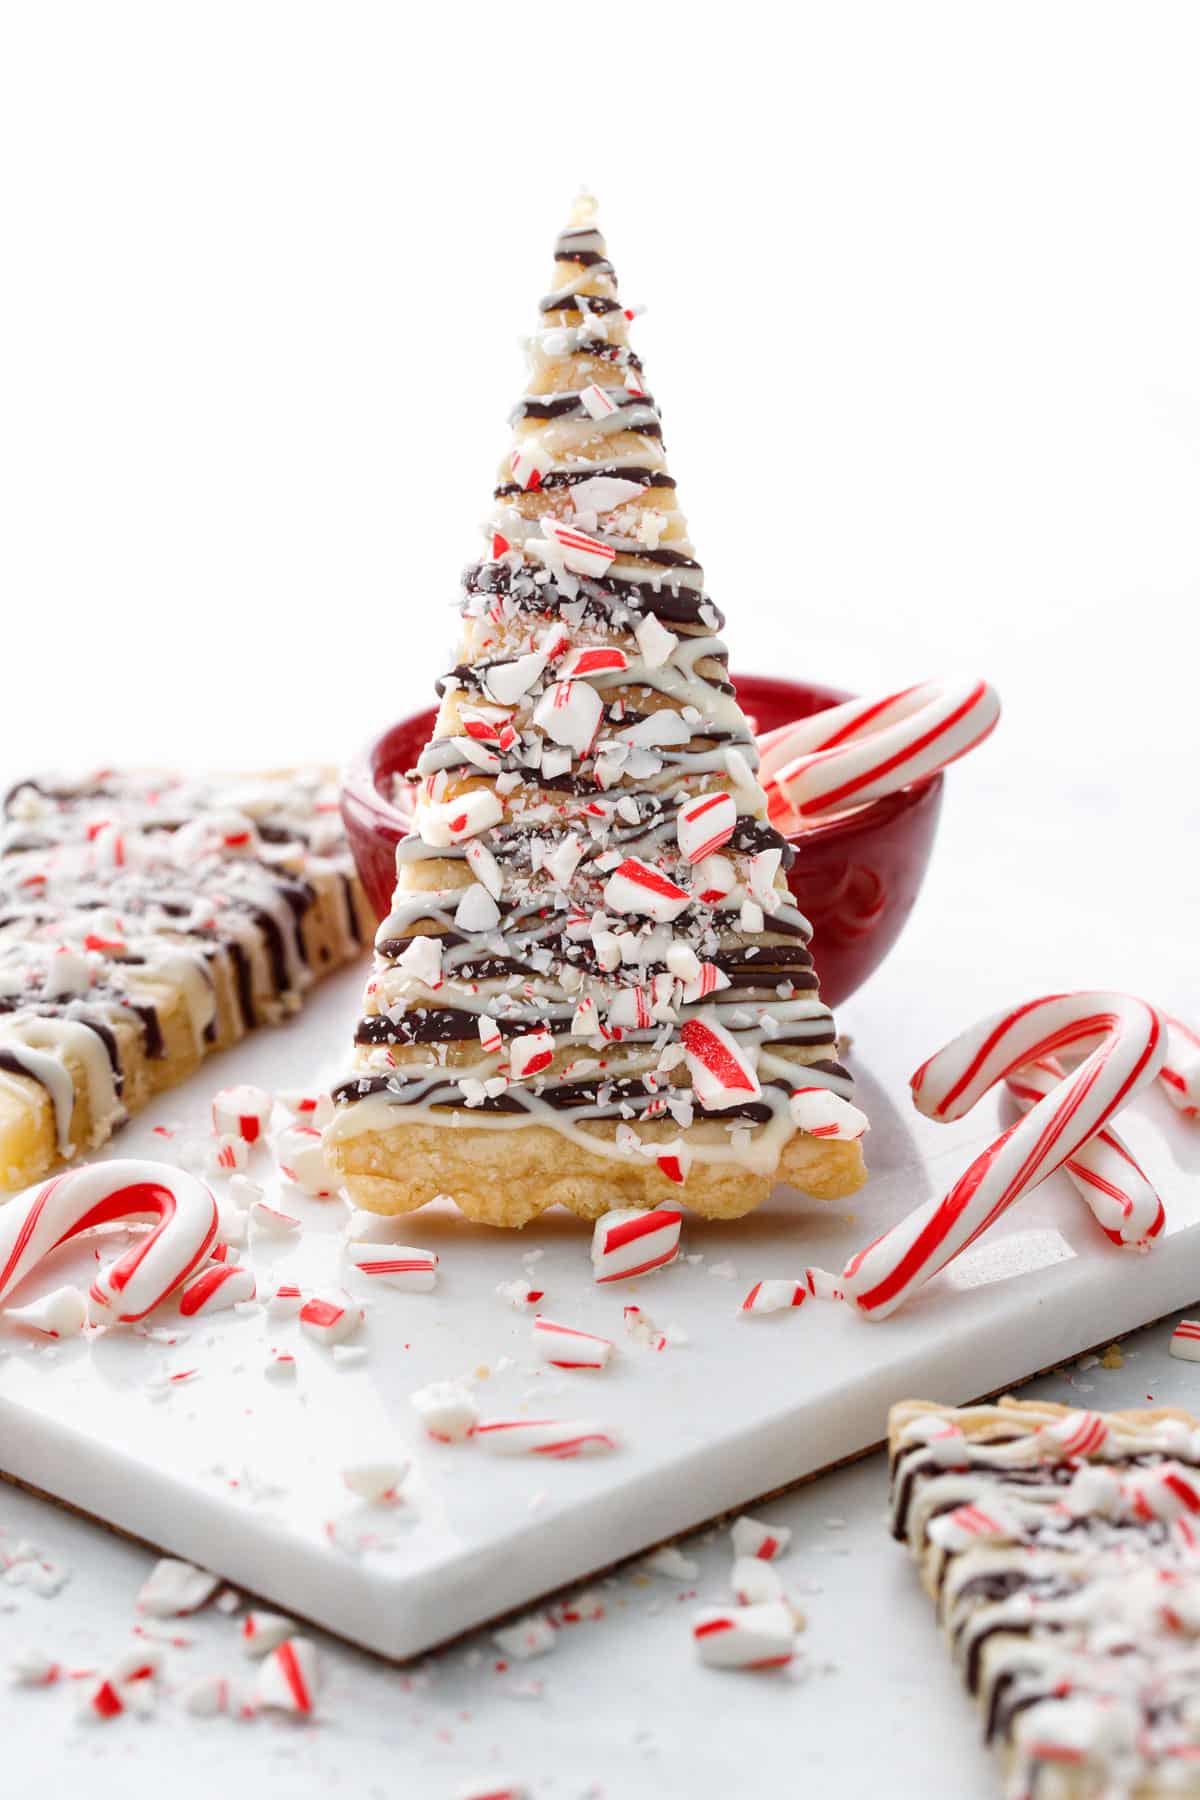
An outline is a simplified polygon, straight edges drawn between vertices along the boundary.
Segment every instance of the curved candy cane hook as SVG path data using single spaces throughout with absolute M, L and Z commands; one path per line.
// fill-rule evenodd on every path
M 971 1027 L 917 1070 L 912 1079 L 914 1102 L 928 1117 L 949 1121 L 964 1116 L 991 1087 L 1028 1065 L 1067 1049 L 1088 1052 L 1071 1073 L 978 1156 L 943 1198 L 925 1203 L 850 1260 L 842 1277 L 847 1299 L 870 1317 L 886 1317 L 916 1289 L 974 1242 L 1013 1203 L 1069 1159 L 1125 1104 L 1158 1076 L 1168 1049 L 1164 1020 L 1148 1003 L 1125 994 L 1089 992 L 1043 997 Z
M 72 1169 L 18 1195 L 0 1210 L 0 1304 L 48 1253 L 68 1240 L 92 1228 L 121 1219 L 147 1217 L 158 1220 L 154 1229 L 98 1274 L 89 1295 L 93 1320 L 104 1323 L 129 1323 L 142 1319 L 198 1267 L 218 1235 L 218 1208 L 206 1185 L 185 1171 L 150 1161 L 118 1159 Z

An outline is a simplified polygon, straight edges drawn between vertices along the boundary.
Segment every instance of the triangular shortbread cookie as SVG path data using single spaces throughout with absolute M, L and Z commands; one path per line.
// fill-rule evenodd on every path
M 466 570 L 456 666 L 443 678 L 435 734 L 421 757 L 414 834 L 398 847 L 398 883 L 357 1031 L 354 1074 L 341 1085 L 326 1145 L 356 1204 L 382 1212 L 406 1211 L 446 1193 L 473 1219 L 518 1226 L 556 1202 L 583 1216 L 674 1198 L 710 1216 L 740 1216 L 782 1178 L 819 1197 L 844 1196 L 862 1183 L 861 1118 L 843 1103 L 850 1079 L 837 1062 L 834 1021 L 818 997 L 805 921 L 790 902 L 781 867 L 789 849 L 767 822 L 752 735 L 729 682 L 720 613 L 708 598 L 666 463 L 660 416 L 629 342 L 629 320 L 590 200 L 582 200 L 557 244 L 554 279 L 529 348 L 529 387 L 515 409 L 512 451 L 502 466 L 484 559 Z
M 913 1400 L 893 1406 L 889 1421 L 893 1533 L 915 1556 L 967 1687 L 982 1709 L 985 1741 L 997 1750 L 1007 1772 L 1006 1794 L 1025 1800 L 1111 1800 L 1200 1793 L 1200 1429 L 1194 1416 L 1170 1407 L 1113 1413 L 1086 1412 L 1044 1402 L 1007 1400 L 957 1409 Z

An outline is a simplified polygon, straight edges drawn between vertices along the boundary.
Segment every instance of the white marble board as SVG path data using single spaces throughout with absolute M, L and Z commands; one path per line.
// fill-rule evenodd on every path
M 760 1213 L 734 1227 L 688 1223 L 679 1265 L 631 1284 L 593 1285 L 586 1230 L 563 1216 L 511 1236 L 469 1226 L 452 1212 L 415 1215 L 404 1240 L 438 1249 L 442 1275 L 435 1293 L 375 1295 L 359 1339 L 366 1359 L 343 1367 L 289 1324 L 225 1313 L 195 1325 L 172 1347 L 123 1330 L 56 1347 L 36 1346 L 11 1325 L 0 1325 L 0 1470 L 168 1551 L 210 1567 L 249 1592 L 391 1658 L 405 1658 L 736 1505 L 860 1452 L 881 1439 L 888 1403 L 913 1392 L 959 1402 L 997 1389 L 1192 1301 L 1200 1284 L 1200 1133 L 1185 1132 L 1157 1094 L 1122 1117 L 1123 1134 L 1158 1176 L 1169 1214 L 1168 1236 L 1152 1256 L 1118 1252 L 1105 1242 L 1063 1176 L 1048 1182 L 901 1314 L 875 1325 L 827 1303 L 752 1321 L 737 1317 L 738 1302 L 757 1278 L 795 1275 L 807 1262 L 833 1268 L 886 1222 L 952 1179 L 995 1130 L 998 1101 L 956 1127 L 936 1127 L 905 1110 L 909 1067 L 884 1008 L 852 1009 L 861 1098 L 872 1119 L 869 1187 L 849 1202 L 825 1207 L 781 1189 Z M 225 1055 L 124 1129 L 112 1153 L 162 1156 L 204 1131 L 213 1088 L 242 1078 L 285 1089 L 335 1074 L 362 976 L 356 968 L 327 982 L 300 1018 Z M 615 1454 L 567 1463 L 493 1459 L 471 1444 L 443 1447 L 423 1437 L 407 1396 L 430 1379 L 474 1375 L 483 1416 L 519 1413 L 599 1420 L 619 1437 Z M 521 1259 L 538 1251 L 532 1272 L 550 1316 L 614 1338 L 618 1354 L 604 1373 L 564 1373 L 534 1363 L 529 1320 L 496 1295 L 497 1284 L 528 1273 Z M 288 1191 L 307 1228 L 298 1244 L 259 1243 L 245 1253 L 266 1293 L 282 1279 L 323 1285 L 340 1280 L 341 1202 L 308 1201 Z M 350 1498 L 340 1479 L 345 1463 L 387 1453 L 413 1459 L 402 1505 L 372 1508 Z M 96 1248 L 63 1247 L 26 1285 L 22 1298 L 91 1273 Z M 688 1340 L 656 1353 L 624 1334 L 621 1308 L 632 1300 Z M 294 1347 L 301 1367 L 295 1384 L 272 1383 L 262 1373 L 271 1344 Z M 199 1374 L 162 1394 L 161 1374 L 189 1368 Z M 177 1129 L 173 1141 L 152 1135 L 155 1123 Z

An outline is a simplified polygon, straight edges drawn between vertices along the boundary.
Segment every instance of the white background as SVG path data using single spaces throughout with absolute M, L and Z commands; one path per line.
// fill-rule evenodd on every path
M 380 725 L 428 699 L 451 642 L 457 578 L 486 507 L 555 233 L 581 180 L 595 187 L 626 297 L 650 306 L 636 333 L 736 668 L 790 672 L 868 692 L 956 666 L 990 676 L 1007 706 L 1000 732 L 951 782 L 938 858 L 904 948 L 845 1015 L 856 1033 L 893 1029 L 915 1062 L 978 1012 L 1053 986 L 1156 984 L 1150 998 L 1200 1013 L 1195 950 L 1200 421 L 1200 109 L 1195 105 L 1200 19 L 1192 6 L 1063 4 L 525 9 L 295 4 L 5 5 L 0 1 L 0 612 L 5 624 L 0 777 L 34 765 L 159 760 L 233 766 L 347 754 Z M 689 1775 L 682 1788 L 635 1744 L 655 1718 L 632 1705 L 574 1761 L 588 1697 L 624 1666 L 673 1691 L 687 1648 L 673 1636 L 604 1636 L 602 1654 L 575 1652 L 552 1750 L 523 1764 L 540 1795 L 574 1795 L 606 1775 L 614 1794 L 698 1792 L 702 1769 L 685 1720 L 670 1728 Z M 825 1715 L 706 1683 L 678 1691 L 727 1718 L 727 1777 L 785 1746 L 792 1773 L 808 1753 L 788 1735 Z M 857 1643 L 874 1634 L 874 1596 L 853 1581 L 813 1618 L 845 1661 L 838 1692 L 851 1697 Z M 488 1759 L 542 1720 L 452 1684 L 453 1703 L 480 1708 Z M 95 1533 L 87 1606 L 125 1608 L 133 1575 Z M 871 1702 L 894 1770 L 911 1695 L 881 1664 Z M 379 1777 L 439 1770 L 430 1793 L 452 1792 L 466 1754 L 432 1765 L 388 1734 Z M 805 1501 L 815 1520 L 852 1507 L 858 1541 L 874 1555 L 880 1489 Z M 365 1740 L 350 1703 L 318 1759 L 325 1784 Z M 948 1678 L 931 1674 L 964 1764 L 991 1791 Z M 296 1750 L 265 1765 L 271 1791 L 302 1792 Z M 898 1792 L 925 1792 L 934 1776 L 914 1747 Z M 49 1509 L 11 1524 L 52 1541 L 62 1522 Z M 881 1777 L 863 1761 L 837 1791 L 868 1793 Z M 101 1754 L 123 1792 L 128 1740 Z M 911 1657 L 939 1654 L 923 1613 Z M 166 1767 L 167 1733 L 140 1767 Z

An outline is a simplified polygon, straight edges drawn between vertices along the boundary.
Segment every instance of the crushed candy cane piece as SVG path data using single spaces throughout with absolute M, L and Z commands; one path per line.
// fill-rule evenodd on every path
M 621 914 L 646 916 L 658 923 L 671 923 L 691 904 L 691 895 L 658 868 L 632 856 L 624 860 L 611 874 L 604 888 L 604 904 L 611 910 Z
M 801 1306 L 809 1296 L 806 1283 L 783 1280 L 763 1280 L 754 1284 L 741 1303 L 738 1316 L 750 1317 L 764 1315 Z
M 675 1545 L 666 1545 L 652 1552 L 643 1559 L 642 1567 L 648 1572 L 677 1582 L 691 1582 L 700 1575 L 700 1564 L 686 1556 Z
M 313 1340 L 328 1347 L 338 1345 L 355 1333 L 363 1322 L 364 1316 L 362 1308 L 340 1289 L 323 1293 L 315 1294 L 303 1304 L 298 1315 L 301 1327 Z
M 196 1717 L 213 1717 L 232 1711 L 232 1688 L 228 1678 L 217 1675 L 207 1675 L 195 1679 L 185 1685 L 180 1694 L 180 1699 L 185 1711 Z
M 344 1243 L 342 1256 L 360 1272 L 383 1283 L 407 1291 L 430 1292 L 436 1284 L 439 1258 L 436 1252 L 415 1247 L 357 1240 Z
M 544 1290 L 532 1288 L 526 1280 L 515 1280 L 497 1286 L 496 1293 L 518 1310 L 531 1310 L 537 1306 L 545 1296 Z
M 295 1622 L 291 1618 L 268 1611 L 255 1609 L 248 1612 L 242 1622 L 241 1631 L 241 1648 L 247 1657 L 259 1657 L 269 1653 L 292 1636 L 296 1629 Z
M 721 1111 L 761 1097 L 761 1088 L 756 1074 L 742 1048 L 712 1010 L 685 1021 L 680 1034 L 696 1098 L 705 1111 Z
M 293 1318 L 297 1316 L 303 1304 L 304 1298 L 301 1288 L 294 1284 L 281 1284 L 267 1302 L 267 1316 L 274 1318 Z
M 509 1047 L 510 1065 L 513 1078 L 517 1080 L 528 1079 L 544 1071 L 552 1063 L 555 1053 L 555 1042 L 552 1033 L 547 1028 L 540 1028 L 536 1031 L 512 1038 Z
M 219 1090 L 213 1097 L 211 1108 L 213 1131 L 219 1137 L 231 1137 L 250 1145 L 260 1141 L 264 1134 L 273 1108 L 273 1098 L 261 1088 L 246 1084 Z
M 681 853 L 691 864 L 698 864 L 717 851 L 730 840 L 736 828 L 738 815 L 737 803 L 728 792 L 720 791 L 701 795 L 679 808 L 676 819 L 677 838 Z
M 167 1618 L 193 1613 L 205 1605 L 220 1585 L 219 1578 L 187 1562 L 171 1558 L 163 1558 L 157 1562 L 139 1591 L 135 1604 L 140 1613 L 153 1618 Z
M 538 701 L 533 713 L 533 724 L 555 743 L 566 747 L 581 755 L 590 748 L 603 717 L 603 703 L 597 690 L 586 681 L 566 680 L 550 685 Z
M 736 1558 L 753 1556 L 770 1561 L 782 1556 L 790 1543 L 792 1534 L 789 1528 L 778 1526 L 771 1526 L 744 1515 L 736 1520 L 731 1529 L 733 1550 Z
M 534 1614 L 493 1632 L 492 1641 L 507 1657 L 524 1661 L 543 1655 L 553 1650 L 557 1642 L 557 1634 L 546 1614 Z
M 692 1628 L 693 1638 L 700 1660 L 709 1667 L 755 1669 L 783 1666 L 792 1660 L 795 1642 L 795 1622 L 789 1608 L 780 1602 L 734 1608 L 708 1608 L 695 1615 Z
M 216 1137 L 211 1144 L 207 1161 L 211 1169 L 215 1172 L 232 1174 L 242 1171 L 248 1166 L 249 1145 L 242 1137 L 228 1134 Z
M 330 1122 L 335 1114 L 332 1096 L 327 1092 L 318 1093 L 294 1091 L 277 1093 L 276 1098 L 298 1123 L 319 1129 Z
M 599 1282 L 626 1279 L 666 1266 L 677 1257 L 682 1223 L 682 1214 L 672 1207 L 659 1207 L 652 1210 L 616 1209 L 601 1216 L 594 1226 L 591 1250 L 595 1281 Z
M 356 1463 L 342 1469 L 343 1483 L 350 1492 L 371 1503 L 389 1502 L 397 1500 L 410 1466 L 406 1459 L 389 1461 Z
M 301 1230 L 301 1222 L 299 1218 L 261 1200 L 251 1202 L 248 1215 L 250 1227 L 256 1234 L 279 1237 L 288 1236 Z
M 535 1352 L 543 1360 L 558 1368 L 573 1369 L 600 1369 L 607 1365 L 614 1348 L 610 1340 L 557 1323 L 539 1315 L 534 1321 L 533 1334 Z
M 310 1195 L 320 1198 L 332 1197 L 338 1190 L 338 1184 L 325 1159 L 321 1132 L 312 1127 L 296 1126 L 285 1129 L 275 1138 L 273 1147 L 279 1167 L 288 1180 Z
M 263 1199 L 264 1189 L 260 1184 L 241 1174 L 234 1174 L 229 1181 L 229 1195 L 236 1206 L 244 1211 L 249 1209 L 255 1201 Z
M 610 1451 L 616 1449 L 616 1439 L 610 1431 L 591 1422 L 560 1420 L 514 1418 L 483 1421 L 476 1427 L 475 1438 L 485 1450 L 494 1455 L 507 1456 L 528 1454 L 562 1460 Z
M 79 1335 L 87 1322 L 87 1301 L 85 1295 L 75 1287 L 63 1286 L 38 1300 L 21 1307 L 8 1307 L 4 1309 L 4 1319 L 50 1338 L 63 1340 Z
M 17 1653 L 9 1663 L 10 1678 L 16 1686 L 49 1686 L 61 1679 L 64 1671 L 61 1664 L 35 1649 L 27 1649 Z
M 780 1575 L 772 1563 L 756 1555 L 735 1557 L 731 1578 L 732 1589 L 739 1604 L 744 1606 L 775 1602 L 783 1599 L 783 1585 Z
M 473 1397 L 464 1384 L 452 1381 L 440 1381 L 413 1392 L 410 1399 L 428 1435 L 439 1442 L 450 1443 L 463 1441 L 474 1433 L 478 1420 L 478 1411 Z
M 824 1087 L 801 1087 L 793 1090 L 789 1100 L 789 1114 L 796 1127 L 811 1136 L 851 1142 L 862 1137 L 870 1126 L 864 1112 Z
M 260 1707 L 287 1711 L 304 1717 L 314 1711 L 318 1669 L 317 1654 L 313 1643 L 301 1638 L 289 1638 L 268 1653 L 260 1667 L 254 1690 L 255 1701 Z
M 226 1261 L 211 1263 L 185 1283 L 180 1293 L 179 1306 L 182 1315 L 188 1317 L 230 1309 L 233 1305 L 255 1299 L 256 1285 L 252 1271 L 237 1264 Z

